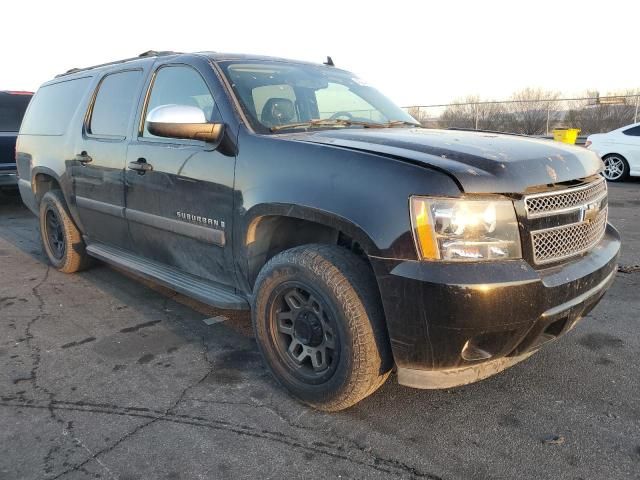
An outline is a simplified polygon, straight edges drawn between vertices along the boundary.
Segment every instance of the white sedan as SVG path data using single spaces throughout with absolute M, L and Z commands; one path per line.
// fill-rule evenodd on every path
M 621 181 L 630 176 L 640 176 L 640 123 L 635 123 L 607 133 L 595 134 L 589 136 L 585 144 L 586 147 L 594 151 L 602 158 L 604 165 L 603 176 L 610 181 Z

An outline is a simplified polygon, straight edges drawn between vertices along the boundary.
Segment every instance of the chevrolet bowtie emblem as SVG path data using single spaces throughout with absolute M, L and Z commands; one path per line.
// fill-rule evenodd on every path
M 596 219 L 600 210 L 600 202 L 595 202 L 584 206 L 581 208 L 580 213 L 581 221 L 586 222 L 590 222 Z

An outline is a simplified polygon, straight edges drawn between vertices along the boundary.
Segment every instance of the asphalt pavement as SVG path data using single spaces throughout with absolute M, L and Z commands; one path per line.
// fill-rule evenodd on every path
M 335 414 L 319 413 L 294 401 L 277 385 L 263 366 L 252 334 L 249 314 L 216 310 L 102 264 L 80 274 L 64 275 L 49 267 L 41 249 L 35 217 L 22 206 L 18 196 L 4 195 L 0 197 L 0 479 L 147 479 L 328 478 L 527 479 L 531 478 L 606 479 L 640 478 L 640 271 L 620 274 L 600 305 L 570 333 L 515 367 L 480 383 L 442 391 L 421 391 L 399 386 L 393 376 L 378 392 L 349 410 Z M 610 219 L 623 236 L 622 265 L 640 264 L 640 180 L 610 187 Z

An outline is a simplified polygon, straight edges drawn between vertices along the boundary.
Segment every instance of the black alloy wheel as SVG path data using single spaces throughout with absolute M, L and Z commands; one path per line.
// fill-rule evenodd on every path
M 274 293 L 275 297 L 271 309 L 269 322 L 274 344 L 282 361 L 286 362 L 300 379 L 309 383 L 317 383 L 323 381 L 333 373 L 339 361 L 340 343 L 328 304 L 322 296 L 311 288 L 297 281 L 281 285 Z
M 56 211 L 52 208 L 47 208 L 46 213 L 46 231 L 45 236 L 52 254 L 58 261 L 64 258 L 66 248 L 63 227 Z
M 43 249 L 50 263 L 59 271 L 66 273 L 73 273 L 88 267 L 92 263 L 86 252 L 85 244 L 81 234 L 74 222 L 66 205 L 64 196 L 61 190 L 55 189 L 45 193 L 40 201 L 39 210 L 39 227 Z

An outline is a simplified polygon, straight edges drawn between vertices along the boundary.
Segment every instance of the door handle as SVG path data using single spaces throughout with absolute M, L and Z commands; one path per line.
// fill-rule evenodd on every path
M 75 160 L 79 162 L 83 165 L 84 165 L 93 161 L 92 157 L 88 155 L 86 151 L 83 151 L 75 156 Z
M 138 158 L 137 162 L 131 162 L 127 165 L 129 169 L 137 171 L 141 175 L 142 175 L 149 171 L 153 171 L 153 167 L 151 164 L 147 163 L 146 159 L 142 158 Z

